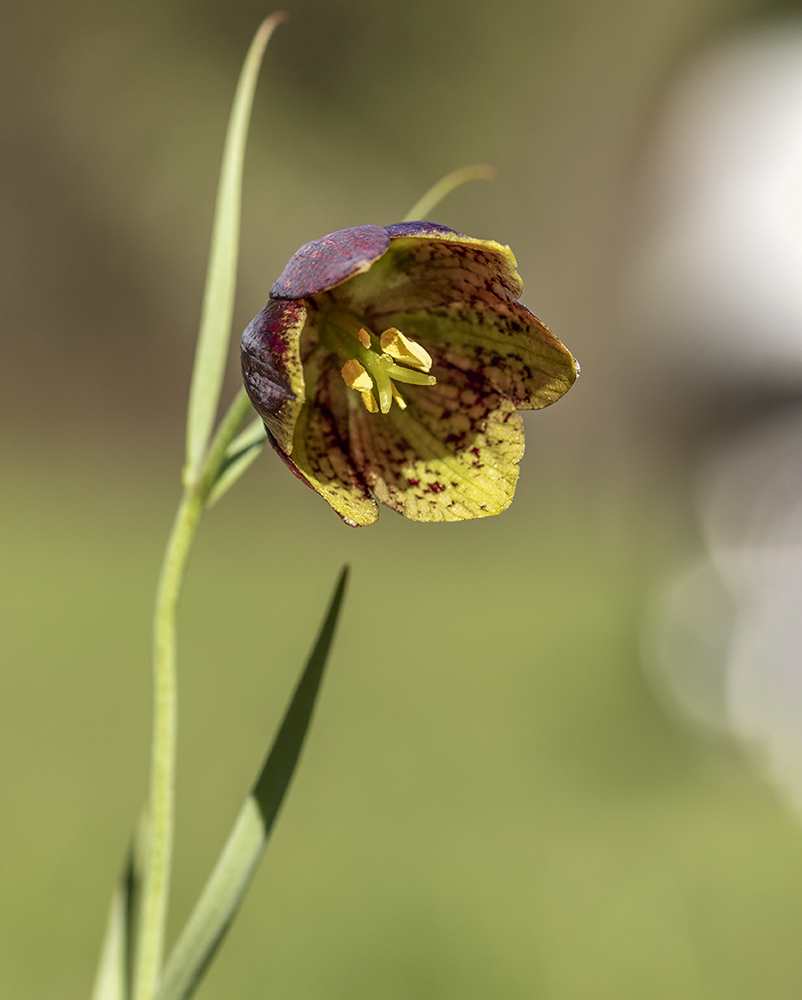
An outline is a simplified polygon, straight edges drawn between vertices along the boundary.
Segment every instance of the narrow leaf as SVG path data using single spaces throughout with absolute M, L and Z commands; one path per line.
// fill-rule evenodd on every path
M 92 994 L 92 1000 L 127 1000 L 128 992 L 126 950 L 127 910 L 123 886 L 118 884 L 113 895 L 109 912 L 99 966 Z
M 185 483 L 192 483 L 198 475 L 217 411 L 226 361 L 233 312 L 238 252 L 243 163 L 249 121 L 258 74 L 265 47 L 275 27 L 287 18 L 279 11 L 267 18 L 259 28 L 244 63 L 234 100 L 226 137 L 220 176 L 200 327 L 190 393 L 187 428 L 186 461 L 184 473 Z
M 144 841 L 147 820 L 144 815 L 138 823 L 121 876 L 113 894 L 109 912 L 99 966 L 92 994 L 92 1000 L 128 1000 L 131 991 L 132 961 L 135 946 L 136 914 L 141 889 L 144 854 Z
M 211 507 L 226 493 L 251 465 L 262 449 L 266 441 L 266 434 L 264 426 L 261 420 L 257 419 L 236 438 L 226 450 L 224 463 L 219 474 L 210 491 L 206 503 L 207 507 Z
M 495 178 L 496 172 L 494 168 L 486 165 L 475 165 L 460 168 L 448 174 L 431 187 L 419 200 L 405 217 L 403 221 L 418 221 L 428 219 L 430 213 L 447 195 L 466 182 L 478 179 L 491 180 Z
M 295 769 L 310 722 L 324 669 L 333 638 L 346 586 L 348 567 L 343 567 L 324 622 L 263 768 L 239 815 L 214 869 L 170 956 L 157 996 L 157 1000 L 186 1000 L 191 996 L 235 916 L 255 871 Z

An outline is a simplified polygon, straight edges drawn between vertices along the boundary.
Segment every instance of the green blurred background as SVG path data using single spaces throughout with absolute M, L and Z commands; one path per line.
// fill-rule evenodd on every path
M 352 563 L 352 585 L 309 745 L 260 874 L 199 996 L 296 1000 L 529 997 L 557 1000 L 798 997 L 802 988 L 802 837 L 791 817 L 728 743 L 691 732 L 659 702 L 642 672 L 639 637 L 654 575 L 695 542 L 687 491 L 694 441 L 710 429 L 704 405 L 648 410 L 635 396 L 640 353 L 618 324 L 616 278 L 633 222 L 629 193 L 653 111 L 674 71 L 703 44 L 779 9 L 743 0 L 499 0 L 418 0 L 381 4 L 296 0 L 269 47 L 257 98 L 247 164 L 237 330 L 257 312 L 287 258 L 302 242 L 346 225 L 395 222 L 437 177 L 465 163 L 492 162 L 499 179 L 454 193 L 436 214 L 437 221 L 512 245 L 527 287 L 524 299 L 581 359 L 584 376 L 562 403 L 526 418 L 527 448 L 516 502 L 501 518 L 453 526 L 409 524 L 388 511 L 372 529 L 351 530 L 268 453 L 207 519 L 193 560 L 180 619 L 181 738 L 177 860 L 171 926 L 176 933 L 221 845 L 283 707 L 342 562 Z M 88 996 L 111 886 L 145 791 L 149 729 L 149 619 L 159 560 L 178 496 L 185 405 L 223 133 L 239 64 L 265 9 L 253 0 L 34 3 L 8 5 L 0 45 L 2 389 L 0 788 L 0 995 L 19 999 Z

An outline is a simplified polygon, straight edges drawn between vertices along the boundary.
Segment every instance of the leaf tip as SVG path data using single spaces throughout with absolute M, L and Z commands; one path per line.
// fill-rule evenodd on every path
M 263 20 L 257 33 L 258 37 L 266 42 L 273 30 L 279 25 L 287 22 L 290 18 L 289 12 L 280 10 L 274 12 Z
M 351 568 L 349 563 L 344 563 L 340 571 L 335 588 L 333 601 L 338 607 L 343 598 L 350 573 Z

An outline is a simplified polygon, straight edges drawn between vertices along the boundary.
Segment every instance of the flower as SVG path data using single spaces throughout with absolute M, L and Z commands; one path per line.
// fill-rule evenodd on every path
M 266 426 L 271 443 L 293 472 L 321 495 L 349 525 L 367 525 L 378 519 L 378 500 L 409 518 L 424 521 L 462 520 L 499 513 L 511 503 L 524 446 L 520 409 L 543 408 L 567 392 L 579 370 L 568 350 L 517 299 L 523 290 L 512 251 L 498 243 L 472 238 L 427 221 L 382 226 L 364 225 L 337 231 L 300 247 L 271 289 L 269 302 L 242 334 L 242 367 L 246 391 Z

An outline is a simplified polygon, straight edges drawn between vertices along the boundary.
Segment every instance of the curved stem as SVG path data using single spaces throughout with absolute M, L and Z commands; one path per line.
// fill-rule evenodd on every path
M 177 727 L 176 610 L 187 561 L 207 499 L 224 464 L 226 451 L 253 410 L 245 392 L 241 389 L 229 407 L 210 446 L 198 480 L 186 489 L 179 506 L 165 553 L 158 585 L 154 618 L 154 718 L 150 782 L 148 854 L 143 886 L 134 982 L 133 1000 L 153 1000 L 162 970 L 173 840 Z
M 404 218 L 403 222 L 423 220 L 428 217 L 429 213 L 452 191 L 468 181 L 479 179 L 492 180 L 495 176 L 495 168 L 485 165 L 476 165 L 460 168 L 448 174 L 429 189 L 418 201 Z
M 134 1000 L 150 1000 L 154 996 L 162 965 L 173 839 L 177 720 L 176 648 L 176 607 L 186 565 L 203 507 L 203 499 L 197 491 L 184 495 L 177 512 L 163 562 L 157 593 L 154 621 L 154 722 L 150 780 L 148 858 L 143 888 L 142 906 L 134 981 Z

